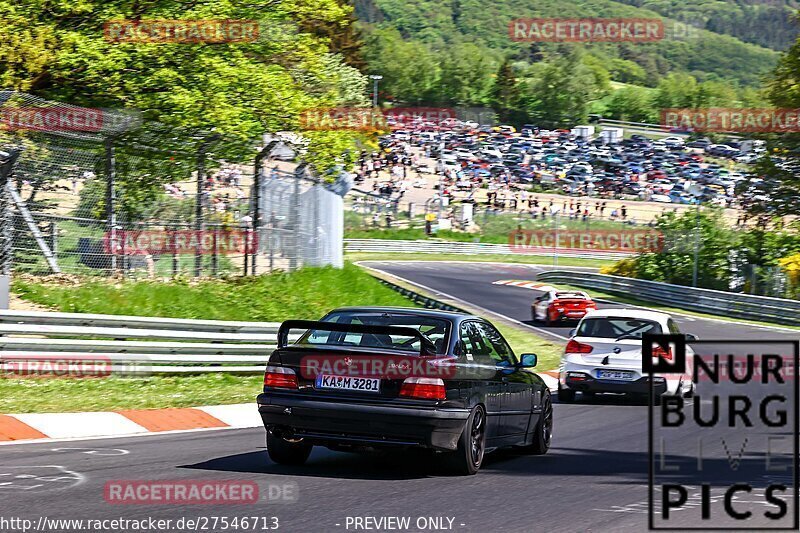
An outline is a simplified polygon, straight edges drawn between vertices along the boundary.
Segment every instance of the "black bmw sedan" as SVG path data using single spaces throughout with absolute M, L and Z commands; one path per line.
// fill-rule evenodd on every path
M 271 459 L 280 464 L 304 464 L 315 444 L 347 452 L 389 447 L 422 447 L 441 455 L 455 473 L 476 474 L 487 451 L 512 445 L 530 454 L 546 454 L 552 437 L 553 413 L 550 392 L 541 378 L 531 370 L 538 360 L 535 354 L 516 355 L 497 329 L 485 319 L 460 313 L 418 309 L 365 307 L 336 309 L 318 321 L 284 321 L 278 333 L 278 348 L 271 354 L 264 376 L 264 391 L 256 400 L 266 431 L 267 450 Z

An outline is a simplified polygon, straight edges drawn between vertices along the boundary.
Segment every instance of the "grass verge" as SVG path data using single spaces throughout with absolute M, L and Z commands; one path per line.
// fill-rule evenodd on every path
M 289 318 L 317 319 L 334 307 L 359 305 L 412 306 L 410 301 L 379 283 L 357 266 L 347 263 L 343 269 L 326 268 L 306 268 L 290 273 L 276 273 L 254 277 L 197 281 L 117 281 L 100 279 L 72 285 L 26 279 L 14 280 L 13 291 L 23 299 L 48 306 L 58 311 L 71 312 L 205 319 L 253 321 L 281 321 Z
M 0 378 L 0 413 L 28 413 L 98 411 L 178 407 L 225 404 L 252 403 L 262 390 L 263 376 L 245 376 L 226 374 L 206 374 L 193 376 L 158 376 L 143 378 L 129 378 L 119 377 L 78 379 L 60 378 Z
M 348 263 L 343 269 L 310 268 L 292 272 L 226 280 L 208 280 L 192 283 L 185 281 L 174 282 L 90 280 L 80 284 L 25 279 L 14 281 L 14 291 L 24 299 L 51 307 L 57 311 L 251 321 L 279 321 L 290 318 L 317 319 L 332 308 L 347 305 L 415 306 L 411 301 L 384 286 L 360 268 Z M 0 412 L 64 412 L 175 407 L 252 402 L 261 390 L 262 376 L 245 376 L 226 374 L 187 376 L 120 377 L 75 379 L 63 378 L 0 378 Z

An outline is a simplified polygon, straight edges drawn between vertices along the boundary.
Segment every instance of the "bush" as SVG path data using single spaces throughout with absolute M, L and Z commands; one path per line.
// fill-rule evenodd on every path
M 637 258 L 627 258 L 616 262 L 615 264 L 601 267 L 599 271 L 602 274 L 637 278 Z

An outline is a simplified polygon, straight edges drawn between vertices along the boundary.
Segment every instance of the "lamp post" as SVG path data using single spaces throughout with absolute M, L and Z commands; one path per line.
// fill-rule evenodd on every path
M 379 75 L 370 75 L 369 78 L 373 80 L 373 107 L 378 107 L 378 84 L 379 80 L 383 79 L 383 76 Z

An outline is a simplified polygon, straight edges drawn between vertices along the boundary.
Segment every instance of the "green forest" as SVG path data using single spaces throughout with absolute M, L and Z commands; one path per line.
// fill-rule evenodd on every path
M 380 93 L 383 100 L 410 103 L 493 107 L 505 121 L 553 125 L 579 121 L 592 112 L 617 119 L 655 122 L 662 107 L 757 106 L 766 104 L 762 88 L 765 77 L 774 69 L 781 52 L 789 47 L 797 36 L 794 2 L 679 1 L 595 0 L 572 2 L 561 0 L 495 0 L 487 3 L 474 0 L 355 0 L 355 10 L 365 45 L 363 51 L 370 72 L 384 76 Z M 665 25 L 665 39 L 650 43 L 516 43 L 508 36 L 508 25 L 514 19 L 536 17 L 578 18 L 589 17 L 662 18 Z

